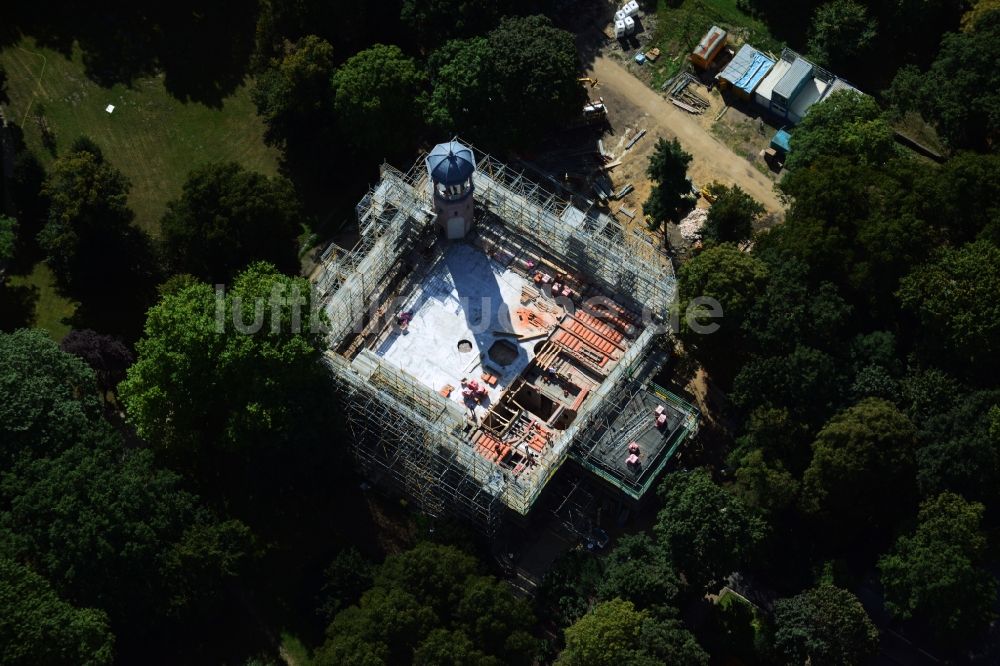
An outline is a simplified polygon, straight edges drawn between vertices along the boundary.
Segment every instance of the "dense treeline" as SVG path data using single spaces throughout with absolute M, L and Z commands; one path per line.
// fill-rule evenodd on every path
M 791 167 L 779 186 L 789 203 L 783 224 L 756 236 L 749 252 L 710 236 L 705 249 L 679 270 L 681 298 L 711 295 L 726 311 L 717 334 L 701 336 L 689 327 L 679 333 L 685 347 L 729 395 L 738 424 L 725 486 L 771 526 L 750 569 L 784 595 L 821 582 L 853 589 L 866 577 L 880 581 L 889 613 L 938 650 L 968 649 L 994 618 L 997 582 L 985 566 L 997 556 L 986 547 L 984 528 L 996 522 L 1000 440 L 1000 387 L 997 383 L 1000 310 L 1000 236 L 997 232 L 1000 163 L 992 140 L 955 144 L 980 148 L 982 152 L 957 152 L 940 166 L 902 154 L 892 143 L 887 117 L 872 100 L 842 92 L 817 108 L 793 134 Z M 816 661 L 819 654 L 789 641 L 781 624 L 792 615 L 777 608 L 772 646 Z M 974 45 L 979 30 L 995 43 L 994 14 L 980 18 L 970 36 L 945 37 L 940 59 L 962 39 Z M 980 137 L 991 137 L 991 119 L 969 117 L 965 128 Z M 994 92 L 985 90 L 965 102 L 974 108 Z M 855 659 L 835 658 L 830 663 L 856 663 Z
M 407 0 L 352 8 L 317 1 L 155 6 L 122 5 L 91 13 L 42 5 L 18 7 L 0 29 L 0 43 L 12 43 L 21 32 L 68 54 L 79 47 L 88 75 L 104 85 L 162 72 L 168 93 L 216 106 L 248 77 L 270 143 L 282 149 L 282 176 L 270 179 L 233 164 L 208 163 L 190 173 L 179 196 L 168 204 L 155 238 L 135 226 L 128 202 L 130 183 L 92 137 L 79 137 L 46 168 L 27 149 L 14 122 L 6 133 L 14 166 L 1 191 L 0 270 L 47 262 L 59 293 L 77 304 L 71 331 L 59 348 L 38 330 L 0 333 L 0 631 L 4 663 L 240 663 L 250 657 L 276 655 L 275 630 L 288 626 L 318 649 L 318 662 L 340 663 L 354 658 L 425 663 L 531 663 L 540 650 L 531 609 L 464 552 L 444 546 L 424 545 L 377 566 L 356 550 L 366 514 L 344 450 L 343 417 L 321 359 L 324 321 L 311 313 L 309 284 L 299 277 L 299 237 L 345 215 L 384 158 L 406 165 L 417 147 L 461 133 L 497 151 L 523 146 L 579 110 L 574 40 L 527 4 Z M 30 317 L 30 292 L 1 283 L 2 330 L 12 330 Z M 403 620 L 400 603 L 414 612 Z

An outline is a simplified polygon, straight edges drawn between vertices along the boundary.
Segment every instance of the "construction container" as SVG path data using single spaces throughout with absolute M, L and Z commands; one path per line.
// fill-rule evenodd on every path
M 621 10 L 616 11 L 614 17 L 614 22 L 623 21 L 628 15 L 624 9 L 619 9 Z
M 615 24 L 615 37 L 620 39 L 626 36 L 626 31 L 625 24 L 623 20 L 616 20 L 614 26 Z
M 630 15 L 623 20 L 626 35 L 632 35 L 636 29 L 636 25 L 634 20 Z
M 635 17 L 639 12 L 639 4 L 637 0 L 630 0 L 629 2 L 625 3 L 622 7 L 620 11 L 624 12 L 625 16 L 631 17 Z
M 703 69 L 707 69 L 712 63 L 725 45 L 727 40 L 727 32 L 717 26 L 713 25 L 698 44 L 690 55 L 691 62 L 697 67 Z

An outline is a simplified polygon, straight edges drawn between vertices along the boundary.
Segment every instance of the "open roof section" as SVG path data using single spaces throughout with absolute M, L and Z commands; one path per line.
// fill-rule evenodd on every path
M 671 264 L 661 249 L 627 234 L 615 220 L 593 209 L 579 209 L 487 155 L 476 152 L 477 170 L 473 175 L 477 222 L 467 241 L 440 241 L 430 208 L 430 184 L 422 157 L 406 175 L 385 164 L 380 183 L 357 205 L 361 239 L 352 251 L 331 245 L 312 278 L 331 323 L 326 361 L 346 402 L 356 458 L 371 479 L 389 481 L 432 515 L 456 513 L 473 518 L 477 525 L 493 524 L 503 506 L 518 514 L 528 514 L 549 479 L 591 427 L 601 407 L 649 376 L 663 357 L 652 353 L 660 331 L 647 324 L 664 321 L 676 290 Z M 485 253 L 486 260 L 468 256 L 449 267 L 449 276 L 485 261 L 501 294 L 510 268 L 530 279 L 542 273 L 604 303 L 595 320 L 583 313 L 555 312 L 556 324 L 528 352 L 529 366 L 514 379 L 498 371 L 498 392 L 471 418 L 466 400 L 453 400 L 435 376 L 421 378 L 407 370 L 403 352 L 393 364 L 392 320 L 407 312 L 407 325 L 420 325 L 419 292 L 448 303 L 459 288 L 457 283 L 435 290 L 426 288 L 453 250 Z M 552 296 L 532 279 L 517 305 L 539 313 L 552 306 Z M 476 344 L 480 352 L 491 341 Z

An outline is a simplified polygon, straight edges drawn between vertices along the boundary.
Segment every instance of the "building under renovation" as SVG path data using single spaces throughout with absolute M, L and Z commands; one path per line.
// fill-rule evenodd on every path
M 641 233 L 628 234 L 612 217 L 559 198 L 488 155 L 477 152 L 455 140 L 436 147 L 405 173 L 383 165 L 380 181 L 357 205 L 360 240 L 352 250 L 330 245 L 312 279 L 331 324 L 326 361 L 345 399 L 357 462 L 373 482 L 399 490 L 432 516 L 461 515 L 490 535 L 504 516 L 528 516 L 552 476 L 570 458 L 626 500 L 639 501 L 680 445 L 697 427 L 697 411 L 651 381 L 666 359 L 663 329 L 676 288 L 670 260 Z

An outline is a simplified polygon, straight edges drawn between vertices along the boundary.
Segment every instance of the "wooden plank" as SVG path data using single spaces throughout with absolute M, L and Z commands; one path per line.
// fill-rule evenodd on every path
M 625 147 L 625 150 L 628 150 L 638 141 L 646 134 L 647 129 L 642 129 L 635 137 L 631 139 Z
M 699 114 L 701 111 L 685 103 L 675 99 L 671 99 L 672 104 L 690 113 L 695 114 Z

